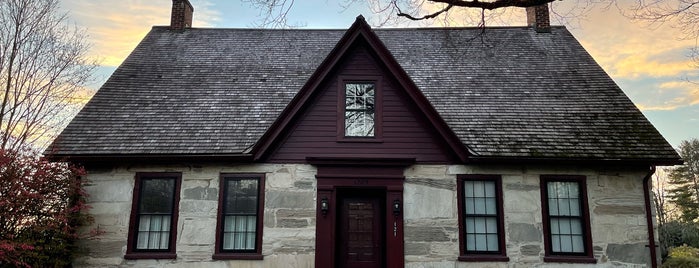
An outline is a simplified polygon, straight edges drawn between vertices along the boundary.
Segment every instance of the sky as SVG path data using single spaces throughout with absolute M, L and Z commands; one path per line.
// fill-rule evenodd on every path
M 565 25 L 585 48 L 668 141 L 676 148 L 681 141 L 699 137 L 699 66 L 688 57 L 691 48 L 695 46 L 696 40 L 683 38 L 681 29 L 671 22 L 660 24 L 650 24 L 629 19 L 621 13 L 628 12 L 624 0 L 617 0 L 618 6 L 580 6 L 577 0 L 554 1 L 552 8 L 552 24 Z M 169 25 L 171 0 L 126 0 L 122 1 L 62 0 L 62 6 L 68 13 L 72 22 L 85 29 L 92 45 L 89 56 L 100 63 L 94 82 L 88 85 L 92 92 L 100 87 L 154 25 Z M 294 3 L 287 15 L 287 23 L 298 28 L 322 28 L 347 29 L 361 13 L 373 27 L 404 27 L 477 26 L 480 16 L 478 11 L 453 12 L 446 17 L 417 23 L 399 20 L 383 24 L 386 13 L 377 15 L 372 11 L 379 7 L 370 7 L 365 0 L 286 0 Z M 261 10 L 244 1 L 232 0 L 190 0 L 195 9 L 193 27 L 244 28 L 259 27 Z M 525 24 L 525 10 L 515 8 L 486 13 L 486 26 L 499 26 L 503 25 L 520 26 Z M 435 6 L 423 6 L 422 11 L 437 10 Z

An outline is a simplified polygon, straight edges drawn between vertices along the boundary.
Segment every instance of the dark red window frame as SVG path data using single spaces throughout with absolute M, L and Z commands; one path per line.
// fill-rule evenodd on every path
M 338 80 L 338 96 L 337 109 L 338 113 L 337 118 L 337 139 L 341 142 L 382 142 L 382 111 L 383 107 L 382 94 L 382 85 L 383 81 L 381 76 L 340 76 Z M 345 136 L 345 114 L 346 84 L 350 84 L 352 83 L 371 83 L 375 85 L 374 92 L 374 136 Z
M 504 229 L 504 214 L 503 203 L 502 180 L 500 175 L 482 175 L 462 174 L 457 176 L 458 219 L 459 221 L 459 248 L 460 252 L 459 261 L 478 262 L 492 261 L 505 262 L 509 261 L 506 251 L 506 245 Z M 466 248 L 465 202 L 464 186 L 466 181 L 491 181 L 495 183 L 496 205 L 498 236 L 498 252 L 469 252 Z
M 181 177 L 181 173 L 171 172 L 138 172 L 135 176 L 135 181 L 132 202 L 127 243 L 127 251 L 123 258 L 128 259 L 174 259 L 177 257 L 176 252 L 177 227 L 180 197 Z M 175 181 L 173 200 L 173 204 L 171 220 L 169 243 L 168 249 L 164 250 L 150 250 L 136 249 L 139 219 L 140 214 L 139 210 L 141 199 L 141 188 L 145 179 L 174 179 Z
M 549 262 L 580 263 L 597 263 L 593 255 L 589 209 L 588 203 L 586 177 L 581 175 L 540 175 L 540 189 L 542 205 L 542 215 L 545 250 L 544 261 Z M 550 182 L 573 182 L 578 183 L 579 189 L 579 198 L 580 202 L 582 229 L 583 233 L 584 253 L 557 253 L 552 251 L 551 232 L 550 227 L 551 223 L 549 215 L 548 189 L 547 184 Z
M 216 237 L 215 252 L 212 258 L 218 260 L 230 260 L 234 259 L 243 260 L 259 260 L 263 259 L 262 250 L 262 246 L 264 206 L 265 180 L 265 175 L 260 173 L 220 173 L 219 190 L 219 203 L 217 217 Z M 251 251 L 236 251 L 223 249 L 223 242 L 224 230 L 223 232 L 224 209 L 226 194 L 226 181 L 231 180 L 243 180 L 246 179 L 254 179 L 258 180 L 257 214 L 255 245 L 255 249 Z

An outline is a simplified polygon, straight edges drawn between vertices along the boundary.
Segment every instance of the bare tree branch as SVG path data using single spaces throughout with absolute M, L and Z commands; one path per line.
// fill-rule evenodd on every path
M 59 0 L 6 0 L 0 2 L 0 41 L 0 96 L 2 101 L 0 108 L 0 149 L 14 149 L 25 148 L 29 143 L 42 148 L 41 139 L 45 143 L 57 134 L 80 105 L 71 101 L 90 79 L 96 64 L 86 59 L 86 54 L 89 48 L 83 30 L 67 24 L 67 15 L 59 12 Z

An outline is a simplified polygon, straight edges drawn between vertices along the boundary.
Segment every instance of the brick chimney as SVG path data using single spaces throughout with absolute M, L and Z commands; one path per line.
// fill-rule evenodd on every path
M 534 28 L 538 32 L 542 33 L 543 32 L 551 32 L 550 20 L 549 13 L 548 4 L 544 4 L 542 5 L 534 6 L 526 8 L 527 18 L 527 25 Z
M 192 24 L 192 20 L 194 8 L 189 2 L 189 0 L 172 0 L 172 4 L 171 19 L 170 29 L 175 30 L 183 30 L 187 28 L 191 28 Z

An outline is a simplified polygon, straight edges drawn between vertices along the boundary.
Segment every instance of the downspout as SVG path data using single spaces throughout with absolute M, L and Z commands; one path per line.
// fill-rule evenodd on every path
M 652 176 L 656 170 L 655 166 L 651 166 L 649 172 L 644 178 L 643 182 L 644 198 L 646 214 L 647 227 L 648 231 L 649 245 L 651 260 L 651 268 L 658 268 L 656 249 L 655 237 L 654 232 L 651 201 L 650 191 L 651 185 L 650 180 Z

